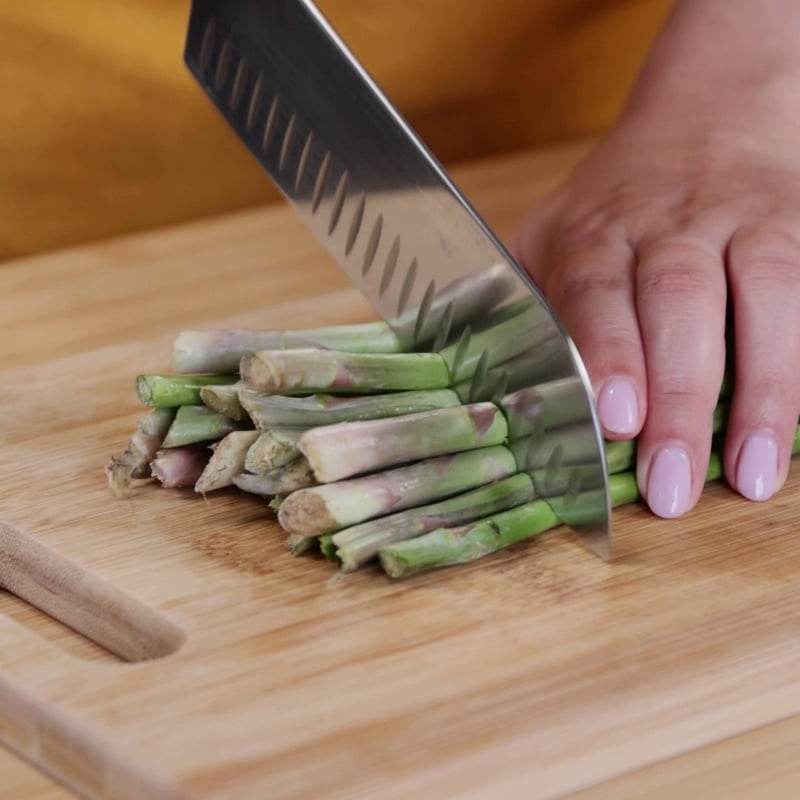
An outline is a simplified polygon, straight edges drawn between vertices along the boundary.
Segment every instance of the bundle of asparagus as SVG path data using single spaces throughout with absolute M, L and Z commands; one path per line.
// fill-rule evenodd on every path
M 557 502 L 543 499 L 541 489 L 554 458 L 580 465 L 595 443 L 574 401 L 574 379 L 560 374 L 556 348 L 545 338 L 532 356 L 526 349 L 539 310 L 527 302 L 516 302 L 491 312 L 480 325 L 434 351 L 408 352 L 384 322 L 291 331 L 188 331 L 176 337 L 172 375 L 140 375 L 136 381 L 137 395 L 150 412 L 140 420 L 124 454 L 112 459 L 106 469 L 111 487 L 120 496 L 137 480 L 157 478 L 165 488 L 191 488 L 202 494 L 229 487 L 263 497 L 287 536 L 286 546 L 295 555 L 317 548 L 348 572 L 376 559 L 390 577 L 398 578 L 436 567 L 472 561 L 560 525 Z M 605 443 L 613 506 L 639 500 L 634 473 L 635 442 Z M 715 411 L 714 431 L 724 430 L 726 406 L 723 400 Z M 721 477 L 719 456 L 713 455 L 707 481 Z

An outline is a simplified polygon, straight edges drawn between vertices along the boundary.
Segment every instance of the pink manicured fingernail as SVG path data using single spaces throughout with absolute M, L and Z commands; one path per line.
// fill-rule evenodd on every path
M 598 412 L 602 426 L 608 431 L 618 434 L 632 434 L 637 431 L 638 421 L 638 406 L 636 394 L 633 384 L 629 380 L 622 378 L 610 378 L 603 386 L 598 399 Z
M 650 508 L 656 515 L 667 518 L 679 517 L 688 510 L 691 486 L 691 468 L 689 454 L 681 446 L 664 446 L 656 453 L 651 462 L 647 487 L 646 499 Z
M 745 441 L 740 452 L 736 478 L 737 488 L 740 493 L 747 498 L 755 501 L 766 500 L 774 494 L 777 481 L 777 472 L 778 450 L 777 443 L 773 436 L 765 433 L 753 433 Z

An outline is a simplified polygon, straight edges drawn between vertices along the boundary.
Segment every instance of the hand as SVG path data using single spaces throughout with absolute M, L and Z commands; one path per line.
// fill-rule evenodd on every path
M 765 501 L 782 485 L 788 473 L 792 441 L 800 412 L 800 59 L 797 43 L 797 11 L 792 8 L 791 19 L 756 21 L 770 6 L 791 5 L 775 0 L 760 10 L 748 0 L 726 4 L 689 0 L 679 5 L 642 76 L 619 125 L 557 191 L 525 218 L 510 247 L 551 302 L 582 353 L 594 388 L 603 429 L 608 438 L 639 437 L 637 476 L 641 492 L 656 515 L 676 518 L 694 506 L 701 494 L 710 451 L 712 415 L 726 363 L 726 317 L 736 349 L 729 355 L 736 377 L 723 458 L 728 482 L 747 498 Z M 742 66 L 714 48 L 731 47 Z

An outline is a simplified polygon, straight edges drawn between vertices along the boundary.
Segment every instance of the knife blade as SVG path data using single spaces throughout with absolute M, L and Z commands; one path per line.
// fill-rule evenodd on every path
M 458 341 L 457 353 L 468 353 L 483 326 L 525 310 L 525 335 L 498 347 L 487 347 L 470 370 L 469 401 L 512 397 L 510 427 L 525 431 L 527 451 L 538 466 L 536 489 L 595 554 L 608 560 L 611 546 L 610 505 L 603 442 L 589 381 L 578 351 L 541 293 L 498 240 L 442 166 L 310 0 L 239 0 L 193 0 L 184 55 L 186 65 L 221 113 L 299 215 L 381 317 L 391 325 L 408 349 L 435 350 Z

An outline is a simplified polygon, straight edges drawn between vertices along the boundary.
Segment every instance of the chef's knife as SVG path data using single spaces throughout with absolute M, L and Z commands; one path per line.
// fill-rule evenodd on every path
M 458 340 L 465 346 L 482 326 L 526 308 L 526 334 L 482 353 L 470 387 L 470 400 L 501 399 L 516 389 L 510 423 L 528 436 L 530 468 L 538 467 L 536 488 L 595 553 L 606 559 L 610 556 L 610 510 L 604 451 L 590 386 L 578 352 L 547 303 L 454 184 L 448 174 L 360 64 L 310 0 L 193 0 L 185 52 L 186 64 L 209 96 L 301 217 L 376 310 L 393 327 L 409 349 L 436 349 Z

